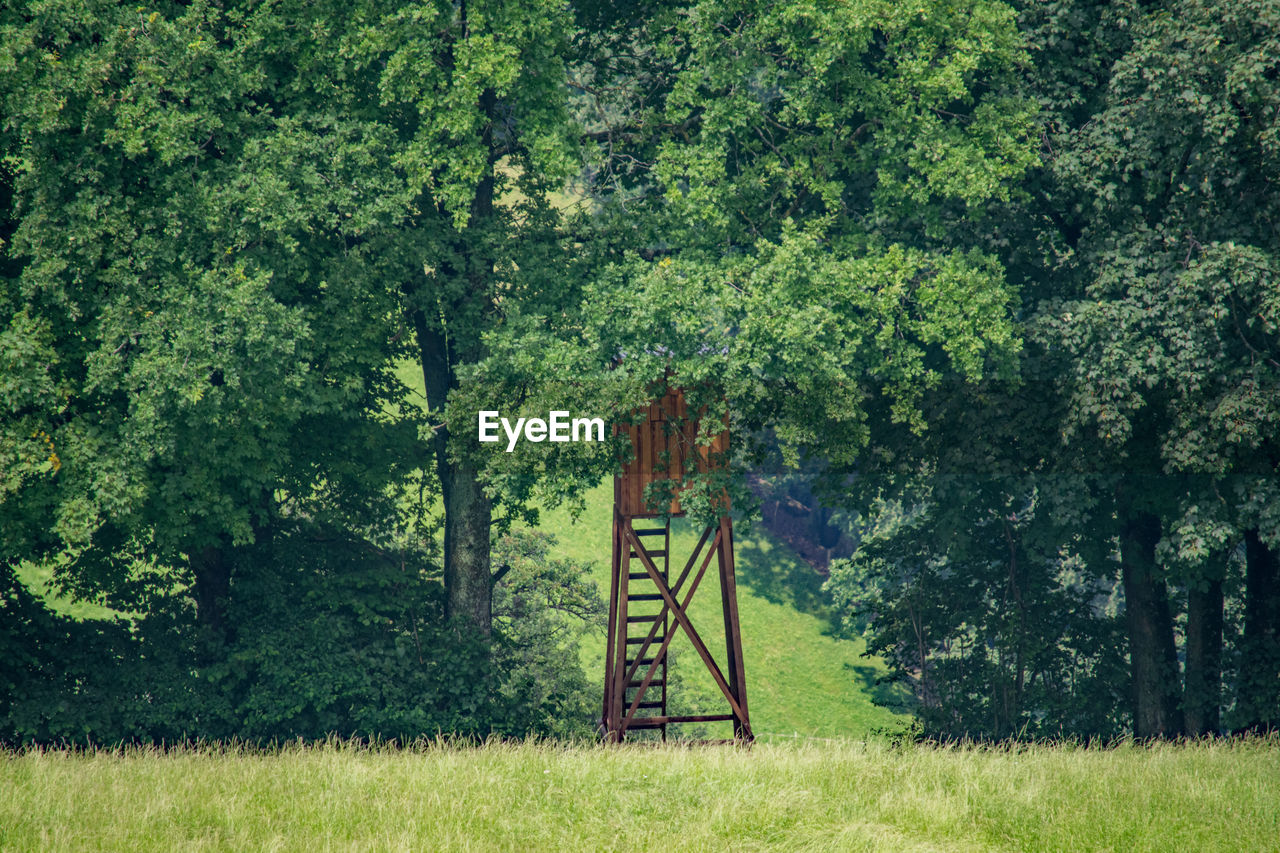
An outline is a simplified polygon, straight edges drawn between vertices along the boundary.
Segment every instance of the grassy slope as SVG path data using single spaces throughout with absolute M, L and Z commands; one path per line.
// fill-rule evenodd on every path
M 893 749 L 877 742 L 753 748 L 558 748 L 530 744 L 473 749 L 369 750 L 324 746 L 269 755 L 174 752 L 0 754 L 0 849 L 223 850 L 727 850 L 1275 850 L 1280 831 L 1280 741 L 1100 750 L 1036 747 L 1015 752 L 915 747 Z
M 762 738 L 793 735 L 862 737 L 875 730 L 899 726 L 904 719 L 872 703 L 876 677 L 884 672 L 880 660 L 863 657 L 864 643 L 831 637 L 821 611 L 820 578 L 787 547 L 777 543 L 760 526 L 735 531 L 739 600 L 749 707 L 755 732 Z M 557 536 L 561 555 L 595 562 L 594 577 L 605 595 L 609 588 L 609 525 L 612 503 L 611 485 L 604 485 L 586 494 L 586 510 L 576 524 L 565 509 L 542 513 L 541 527 Z M 711 566 L 691 605 L 691 620 L 723 667 L 723 637 L 718 580 Z M 673 642 L 675 664 L 702 709 L 714 712 L 728 710 L 683 634 Z M 696 533 L 683 519 L 672 525 L 673 578 L 696 543 Z M 603 680 L 603 632 L 584 651 L 584 663 Z M 706 733 L 716 737 L 732 735 L 726 723 Z
M 43 598 L 47 606 L 56 613 L 78 620 L 109 619 L 134 615 L 127 612 L 113 609 L 92 601 L 74 600 L 69 596 L 60 594 L 54 585 L 54 571 L 52 565 L 48 563 L 35 564 L 28 561 L 20 564 L 17 573 L 19 579 L 33 595 Z

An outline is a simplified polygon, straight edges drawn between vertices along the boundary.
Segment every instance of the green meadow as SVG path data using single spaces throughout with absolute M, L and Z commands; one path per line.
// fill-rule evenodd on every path
M 753 747 L 488 745 L 474 749 L 430 744 L 407 749 L 353 747 L 335 743 L 263 753 L 233 749 L 128 750 L 72 753 L 53 750 L 0 754 L 0 848 L 7 850 L 234 850 L 577 851 L 642 850 L 1021 851 L 1026 850 L 1275 851 L 1280 829 L 1280 744 L 1273 740 L 1098 749 L 1035 746 L 1012 749 L 897 747 L 874 741 Z

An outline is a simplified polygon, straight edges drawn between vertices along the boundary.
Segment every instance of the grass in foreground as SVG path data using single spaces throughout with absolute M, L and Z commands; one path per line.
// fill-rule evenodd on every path
M 846 742 L 794 747 L 758 745 L 750 751 L 731 748 L 562 747 L 551 745 L 488 746 L 481 748 L 364 749 L 333 744 L 265 753 L 212 750 L 0 753 L 0 849 L 169 850 L 689 850 L 1274 850 L 1280 834 L 1280 744 L 1272 741 L 1103 749 L 1033 747 L 1015 751 L 891 746 Z

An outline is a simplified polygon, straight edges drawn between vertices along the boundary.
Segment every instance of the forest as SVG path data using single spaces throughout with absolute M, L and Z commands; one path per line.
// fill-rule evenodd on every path
M 719 422 L 732 434 L 731 457 L 676 484 L 691 518 L 713 518 L 727 493 L 737 523 L 773 531 L 789 506 L 797 551 L 809 547 L 814 605 L 832 636 L 861 642 L 883 670 L 874 687 L 911 718 L 909 736 L 939 741 L 1156 740 L 1274 731 L 1280 712 L 1280 0 L 675 0 L 649 3 L 542 0 L 201 0 L 136 4 L 103 0 L 15 0 L 0 7 L 0 745 L 497 737 L 594 738 L 599 720 L 599 679 L 579 651 L 599 641 L 604 603 L 589 559 L 555 550 L 581 534 L 557 519 L 579 514 L 628 453 L 622 441 L 477 441 L 477 416 L 622 420 L 670 388 L 682 388 L 706 445 Z M 607 559 L 607 539 L 574 551 Z

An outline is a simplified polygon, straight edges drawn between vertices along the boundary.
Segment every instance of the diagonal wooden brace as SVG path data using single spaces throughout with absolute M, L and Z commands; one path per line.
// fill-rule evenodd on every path
M 675 636 L 675 631 L 667 633 L 646 673 L 628 710 L 622 725 L 623 730 L 630 724 L 636 713 L 648 687 Z M 687 608 L 711 560 L 722 541 L 721 533 L 717 531 L 716 537 L 692 582 L 681 607 Z M 627 680 L 631 681 L 642 654 L 638 654 Z M 692 564 L 691 561 L 675 587 L 679 588 Z M 659 619 L 669 610 L 664 603 Z M 706 537 L 705 533 L 699 545 L 699 551 Z M 657 625 L 655 621 L 655 628 L 651 629 L 650 638 Z M 697 550 L 693 555 L 696 559 Z
M 628 671 L 624 682 L 631 682 L 639 666 L 639 660 L 644 658 L 653 642 L 659 628 L 668 612 L 668 606 L 664 603 L 642 644 L 635 654 L 635 660 Z M 671 589 L 674 595 L 681 589 L 704 545 L 713 528 L 707 527 L 704 531 L 686 564 Z M 722 534 L 716 530 L 716 538 L 708 554 L 707 561 L 715 552 L 716 547 L 720 544 Z M 657 661 L 661 659 L 661 652 L 656 657 Z M 706 568 L 705 562 L 702 571 Z
M 746 715 L 720 669 L 698 633 L 689 620 L 683 609 L 678 605 L 666 583 L 631 528 L 627 525 L 624 530 L 625 534 L 670 611 L 679 624 L 685 631 L 694 647 L 729 703 L 738 719 L 746 719 Z

